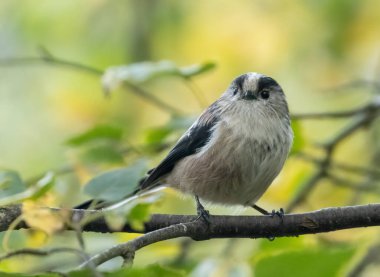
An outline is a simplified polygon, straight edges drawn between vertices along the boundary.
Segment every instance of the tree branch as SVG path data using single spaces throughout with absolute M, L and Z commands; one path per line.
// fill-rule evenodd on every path
M 371 205 L 324 209 L 310 213 L 286 215 L 282 218 L 267 216 L 210 216 L 210 225 L 208 225 L 201 220 L 195 220 L 195 216 L 169 215 L 153 215 L 150 222 L 145 225 L 147 233 L 142 236 L 122 244 L 117 245 L 108 249 L 103 252 L 92 257 L 88 262 L 99 265 L 109 260 L 119 256 L 124 257 L 124 264 L 129 265 L 132 263 L 136 251 L 146 246 L 161 241 L 181 237 L 190 237 L 195 240 L 206 240 L 214 238 L 268 238 L 290 236 L 296 236 L 304 234 L 312 234 L 352 228 L 380 225 L 380 204 L 373 204 Z M 124 230 L 130 230 L 129 226 L 123 229 Z M 86 230 L 89 226 L 84 227 Z M 82 265 L 86 266 L 87 262 Z
M 76 249 L 74 248 L 63 247 L 59 248 L 54 248 L 46 250 L 31 248 L 26 248 L 13 251 L 6 254 L 2 256 L 0 256 L 0 262 L 7 259 L 17 256 L 24 256 L 26 255 L 44 257 L 49 256 L 53 254 L 62 253 L 71 253 L 76 255 L 83 261 L 84 261 L 83 265 L 91 270 L 92 276 L 97 277 L 101 277 L 102 275 L 96 270 L 96 266 L 97 265 L 92 262 L 92 258 L 90 259 L 86 253 L 81 250 Z
M 56 248 L 45 250 L 30 248 L 26 248 L 10 252 L 2 256 L 0 256 L 0 262 L 6 259 L 12 258 L 12 257 L 25 255 L 38 256 L 48 256 L 52 254 L 61 253 L 71 253 L 76 255 L 82 259 L 80 260 L 86 261 L 88 260 L 87 255 L 83 252 L 77 249 L 73 248 L 61 247 L 63 248 Z
M 136 251 L 155 242 L 181 237 L 188 237 L 194 240 L 205 240 L 217 238 L 269 238 L 295 236 L 320 233 L 346 229 L 374 226 L 380 226 L 380 204 L 369 204 L 369 205 L 328 208 L 312 212 L 286 215 L 282 218 L 275 216 L 226 216 L 220 215 L 210 216 L 210 225 L 201 220 L 197 220 L 197 216 L 187 215 L 153 214 L 150 220 L 144 224 L 144 230 L 136 230 L 127 223 L 121 230 L 115 231 L 108 227 L 101 211 L 72 210 L 74 217 L 88 215 L 94 215 L 99 216 L 83 225 L 82 231 L 103 233 L 116 232 L 123 232 L 144 233 L 146 234 L 123 244 L 117 245 L 87 260 L 82 266 L 97 265 L 118 256 L 123 257 L 126 265 L 131 264 Z M 0 231 L 6 231 L 13 221 L 21 215 L 21 205 L 15 205 L 0 208 Z M 24 222 L 20 222 L 15 229 L 29 228 Z M 51 209 L 57 212 L 61 209 Z
M 335 169 L 340 170 L 359 175 L 370 175 L 374 177 L 372 178 L 379 179 L 380 179 L 380 170 L 377 169 L 373 167 L 358 166 L 358 165 L 351 164 L 340 162 L 335 161 L 331 163 L 330 164 L 330 170 Z M 295 156 L 306 161 L 311 162 L 319 166 L 323 165 L 323 159 L 321 159 L 314 157 L 314 156 L 304 152 L 300 152 L 295 154 Z
M 369 205 L 328 208 L 312 212 L 296 214 L 287 214 L 282 218 L 267 216 L 234 216 L 216 215 L 210 217 L 211 224 L 207 229 L 201 220 L 194 221 L 198 217 L 194 215 L 153 214 L 150 220 L 144 224 L 145 230 L 137 230 L 126 224 L 119 232 L 147 233 L 174 225 L 179 224 L 185 224 L 189 226 L 186 236 L 196 240 L 204 240 L 214 238 L 264 238 L 273 237 L 296 236 L 306 234 L 312 234 L 345 229 L 380 225 L 380 204 L 369 204 Z M 88 213 L 91 215 L 95 213 L 100 216 L 89 222 L 83 226 L 83 231 L 104 233 L 113 232 L 117 232 L 108 227 L 100 211 L 94 212 L 89 212 L 85 210 L 73 210 L 74 214 L 84 215 Z M 6 231 L 12 222 L 21 215 L 21 205 L 14 205 L 0 208 L 0 231 Z M 30 228 L 23 222 L 16 227 L 16 229 Z M 60 209 L 54 209 L 53 210 L 60 211 Z
M 58 58 L 52 55 L 45 50 L 40 57 L 26 57 L 16 58 L 0 59 L 0 66 L 11 66 L 28 64 L 41 63 L 57 66 L 65 67 L 70 69 L 77 70 L 94 75 L 94 76 L 101 77 L 104 73 L 104 71 L 100 69 L 80 63 Z M 123 83 L 123 87 L 129 89 L 129 91 L 142 98 L 159 108 L 174 115 L 181 115 L 182 113 L 177 108 L 165 103 L 158 98 L 152 94 L 146 91 L 142 88 L 130 82 L 124 81 Z
M 380 97 L 376 97 L 363 111 L 363 113 L 359 113 L 350 123 L 341 130 L 332 138 L 326 142 L 322 145 L 326 153 L 319 166 L 316 172 L 303 184 L 301 189 L 298 193 L 290 202 L 286 210 L 291 211 L 304 201 L 318 183 L 322 179 L 327 176 L 327 171 L 331 164 L 334 152 L 339 144 L 344 140 L 353 134 L 360 129 L 365 127 L 371 124 L 379 116 L 380 106 Z
M 297 114 L 293 114 L 292 113 L 291 118 L 296 120 L 311 119 L 321 120 L 322 119 L 336 119 L 347 118 L 361 114 L 364 114 L 369 112 L 373 112 L 380 109 L 380 101 L 375 99 L 375 100 L 366 105 L 365 106 L 350 110 L 337 112 L 321 112 L 311 113 Z

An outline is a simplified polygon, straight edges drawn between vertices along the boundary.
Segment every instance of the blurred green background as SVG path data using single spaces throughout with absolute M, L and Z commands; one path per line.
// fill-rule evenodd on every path
M 216 0 L 202 1 L 148 0 L 112 1 L 98 0 L 34 1 L 30 0 L 18 1 L 2 0 L 0 6 L 0 168 L 18 172 L 28 186 L 37 177 L 50 170 L 57 171 L 54 187 L 38 201 L 46 205 L 70 207 L 91 197 L 82 190 L 87 181 L 106 170 L 127 166 L 142 158 L 152 167 L 159 161 L 196 115 L 216 99 L 236 76 L 249 71 L 261 72 L 276 79 L 285 90 L 292 114 L 347 110 L 362 106 L 374 99 L 375 95 L 367 86 L 341 86 L 356 80 L 377 81 L 380 70 L 380 1 L 329 0 L 285 1 L 244 0 L 238 1 Z M 273 241 L 241 239 L 237 240 L 218 240 L 188 243 L 185 239 L 162 242 L 138 251 L 134 266 L 143 268 L 156 262 L 192 276 L 345 276 L 363 259 L 371 246 L 376 244 L 380 235 L 377 228 L 340 231 L 329 234 L 311 235 L 295 238 L 278 238 Z M 169 75 L 138 83 L 138 87 L 180 111 L 181 117 L 151 103 L 133 90 L 123 87 L 113 88 L 110 97 L 104 97 L 101 75 L 49 62 L 52 57 L 103 70 L 116 66 L 148 61 L 169 60 L 180 66 L 213 62 L 217 67 L 187 79 Z M 330 179 L 322 179 L 302 203 L 296 207 L 296 211 L 306 211 L 326 207 L 375 202 L 379 200 L 378 180 L 363 174 L 359 176 L 344 172 L 345 183 L 362 184 L 370 179 L 373 188 L 364 192 L 343 185 L 339 186 Z M 258 204 L 270 210 L 286 206 L 315 171 L 316 166 L 292 155 L 278 178 Z M 379 170 L 379 123 L 377 119 L 366 131 L 359 131 L 342 142 L 334 153 L 334 161 Z M 297 121 L 296 142 L 300 149 L 321 157 L 320 144 L 331 138 L 351 120 L 329 120 Z M 40 231 L 14 231 L 3 244 L 3 250 L 30 247 L 77 246 L 75 236 L 69 232 L 47 235 Z M 75 261 L 72 257 L 12 259 L 1 263 L 0 270 L 12 272 L 31 272 L 70 268 Z M 193 200 L 166 189 L 150 207 L 148 213 L 195 213 Z M 88 252 L 94 253 L 135 236 L 126 234 L 104 235 L 84 234 Z M 115 137 L 101 136 L 71 144 L 66 142 L 90 130 L 95 126 L 107 126 L 116 132 Z M 211 214 L 252 214 L 256 212 L 236 207 L 209 206 Z M 374 262 L 361 273 L 369 277 L 380 269 L 380 265 Z M 103 268 L 111 271 L 121 264 L 119 260 L 107 263 Z M 70 174 L 61 174 L 67 166 Z M 186 253 L 184 259 L 179 259 L 181 253 Z

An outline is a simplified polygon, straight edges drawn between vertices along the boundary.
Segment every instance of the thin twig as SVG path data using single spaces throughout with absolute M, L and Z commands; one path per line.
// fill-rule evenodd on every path
M 303 202 L 322 178 L 326 177 L 327 170 L 332 162 L 332 157 L 336 148 L 341 142 L 354 133 L 358 130 L 369 125 L 378 115 L 378 109 L 369 108 L 365 113 L 356 115 L 353 120 L 344 128 L 333 137 L 322 145 L 326 153 L 324 158 L 322 159 L 319 167 L 315 173 L 302 185 L 300 190 L 291 201 L 286 209 L 287 212 L 291 212 L 296 207 Z M 376 108 L 380 101 L 379 102 L 377 98 L 374 102 Z
M 334 87 L 332 87 L 324 89 L 324 91 L 338 91 L 345 90 L 351 88 L 364 87 L 368 87 L 372 88 L 375 93 L 380 93 L 380 83 L 375 81 L 369 80 L 359 79 L 357 80 L 352 81 L 344 83 L 343 83 Z
M 85 65 L 80 63 L 62 59 L 49 55 L 50 56 L 32 57 L 11 58 L 5 59 L 0 59 L 0 66 L 12 66 L 29 64 L 38 63 L 43 63 L 51 65 L 67 67 L 71 69 L 79 70 L 99 77 L 103 75 L 104 71 L 91 66 Z M 123 82 L 124 86 L 130 89 L 130 91 L 139 96 L 163 110 L 177 116 L 182 113 L 179 110 L 165 103 L 150 93 L 147 92 L 138 86 L 133 84 L 129 82 Z
M 369 182 L 362 183 L 358 183 L 341 177 L 331 173 L 328 173 L 327 178 L 334 182 L 333 183 L 333 184 L 339 186 L 349 188 L 358 192 L 378 192 L 380 191 L 380 187 L 375 186 L 374 182 L 368 183 Z
M 43 63 L 51 65 L 67 67 L 73 69 L 82 71 L 94 75 L 101 76 L 104 72 L 103 70 L 90 66 L 76 62 L 71 61 L 62 59 L 55 57 L 21 57 L 19 58 L 14 58 L 0 59 L 0 66 L 15 66 L 31 64 L 38 63 Z
M 193 94 L 199 105 L 202 109 L 208 106 L 208 102 L 204 96 L 204 95 L 201 90 L 191 78 L 185 78 L 185 83 L 190 90 Z
M 380 260 L 380 242 L 378 242 L 369 247 L 369 248 L 367 252 L 364 256 L 351 270 L 347 275 L 349 277 L 357 277 L 364 276 L 362 274 L 366 267 L 372 264 L 378 263 Z
M 293 114 L 292 113 L 291 118 L 296 120 L 311 119 L 321 120 L 322 119 L 336 119 L 347 118 L 361 114 L 365 114 L 375 112 L 380 109 L 380 104 L 379 97 L 376 97 L 368 104 L 361 107 L 346 111 L 336 112 L 321 112 L 311 113 L 297 114 Z
M 287 207 L 285 209 L 286 212 L 292 212 L 296 207 L 302 203 L 311 192 L 319 181 L 324 178 L 326 173 L 325 171 L 325 167 L 320 167 L 314 174 L 309 177 L 307 181 L 306 181 L 301 185 L 301 189 L 296 195 L 289 203 Z
M 80 250 L 73 248 L 63 247 L 59 247 L 57 248 L 56 248 L 45 250 L 29 248 L 25 248 L 13 251 L 6 254 L 2 256 L 0 256 L 0 262 L 7 259 L 17 256 L 25 255 L 38 256 L 49 256 L 53 254 L 62 253 L 71 253 L 76 255 L 81 258 L 82 262 L 86 264 L 86 268 L 87 267 L 91 270 L 92 274 L 92 276 L 98 277 L 102 277 L 103 275 L 99 272 L 96 269 L 96 268 L 89 258 L 89 256 L 84 252 Z
M 52 254 L 61 253 L 71 253 L 76 255 L 81 258 L 82 261 L 86 263 L 87 259 L 82 251 L 79 250 L 74 248 L 60 247 L 62 248 L 56 248 L 45 250 L 29 248 L 26 248 L 10 252 L 2 256 L 0 256 L 0 262 L 7 259 L 17 256 L 23 255 L 42 256 L 47 256 Z
M 158 98 L 147 92 L 145 90 L 138 86 L 130 82 L 123 81 L 123 85 L 136 95 L 143 98 L 157 107 L 172 114 L 174 116 L 178 116 L 183 114 L 180 110 L 162 101 Z
M 157 242 L 179 237 L 186 236 L 186 235 L 190 228 L 194 228 L 196 221 L 188 223 L 182 223 L 176 224 L 160 229 L 150 232 L 144 235 L 132 240 L 122 244 L 117 245 L 102 252 L 96 255 L 89 260 L 96 265 L 99 265 L 107 261 L 116 257 L 120 256 L 124 258 L 124 265 L 132 265 L 134 257 L 136 251 L 146 246 Z M 80 266 L 83 267 L 88 265 L 85 263 Z
M 362 107 L 362 108 L 345 111 L 339 112 L 323 112 L 307 113 L 293 114 L 292 113 L 291 118 L 295 120 L 313 119 L 317 120 L 326 119 L 338 119 L 351 117 L 361 113 L 366 109 L 366 107 Z
M 373 168 L 355 165 L 334 161 L 335 162 L 331 162 L 330 166 L 330 170 L 332 169 L 336 169 L 341 170 L 360 175 L 370 175 L 374 177 L 375 178 L 380 178 L 380 170 Z M 316 164 L 316 165 L 320 166 L 323 161 L 324 160 L 315 157 L 309 154 L 302 152 L 300 152 L 296 154 L 296 158 L 300 158 L 306 161 L 309 161 Z
M 361 114 L 354 118 L 350 124 L 344 128 L 336 135 L 331 139 L 324 143 L 323 145 L 327 150 L 328 151 L 332 151 L 334 150 L 336 145 L 337 145 L 342 141 L 351 135 L 356 131 L 361 128 L 365 127 L 376 118 L 372 113 L 367 113 L 369 114 Z

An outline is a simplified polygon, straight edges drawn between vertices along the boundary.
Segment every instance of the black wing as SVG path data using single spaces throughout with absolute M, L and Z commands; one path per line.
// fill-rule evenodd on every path
M 200 116 L 196 123 L 192 125 L 184 135 L 177 143 L 167 156 L 156 168 L 152 169 L 149 176 L 141 182 L 139 189 L 142 190 L 148 188 L 153 188 L 157 183 L 157 181 L 172 171 L 176 163 L 182 159 L 195 153 L 207 143 L 212 134 L 212 129 L 219 120 L 217 105 L 214 103 Z

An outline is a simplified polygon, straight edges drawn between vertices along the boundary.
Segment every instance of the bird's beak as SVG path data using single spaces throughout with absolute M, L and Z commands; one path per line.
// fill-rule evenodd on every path
M 244 94 L 243 99 L 246 100 L 257 100 L 257 98 L 254 93 L 253 91 L 249 90 Z

